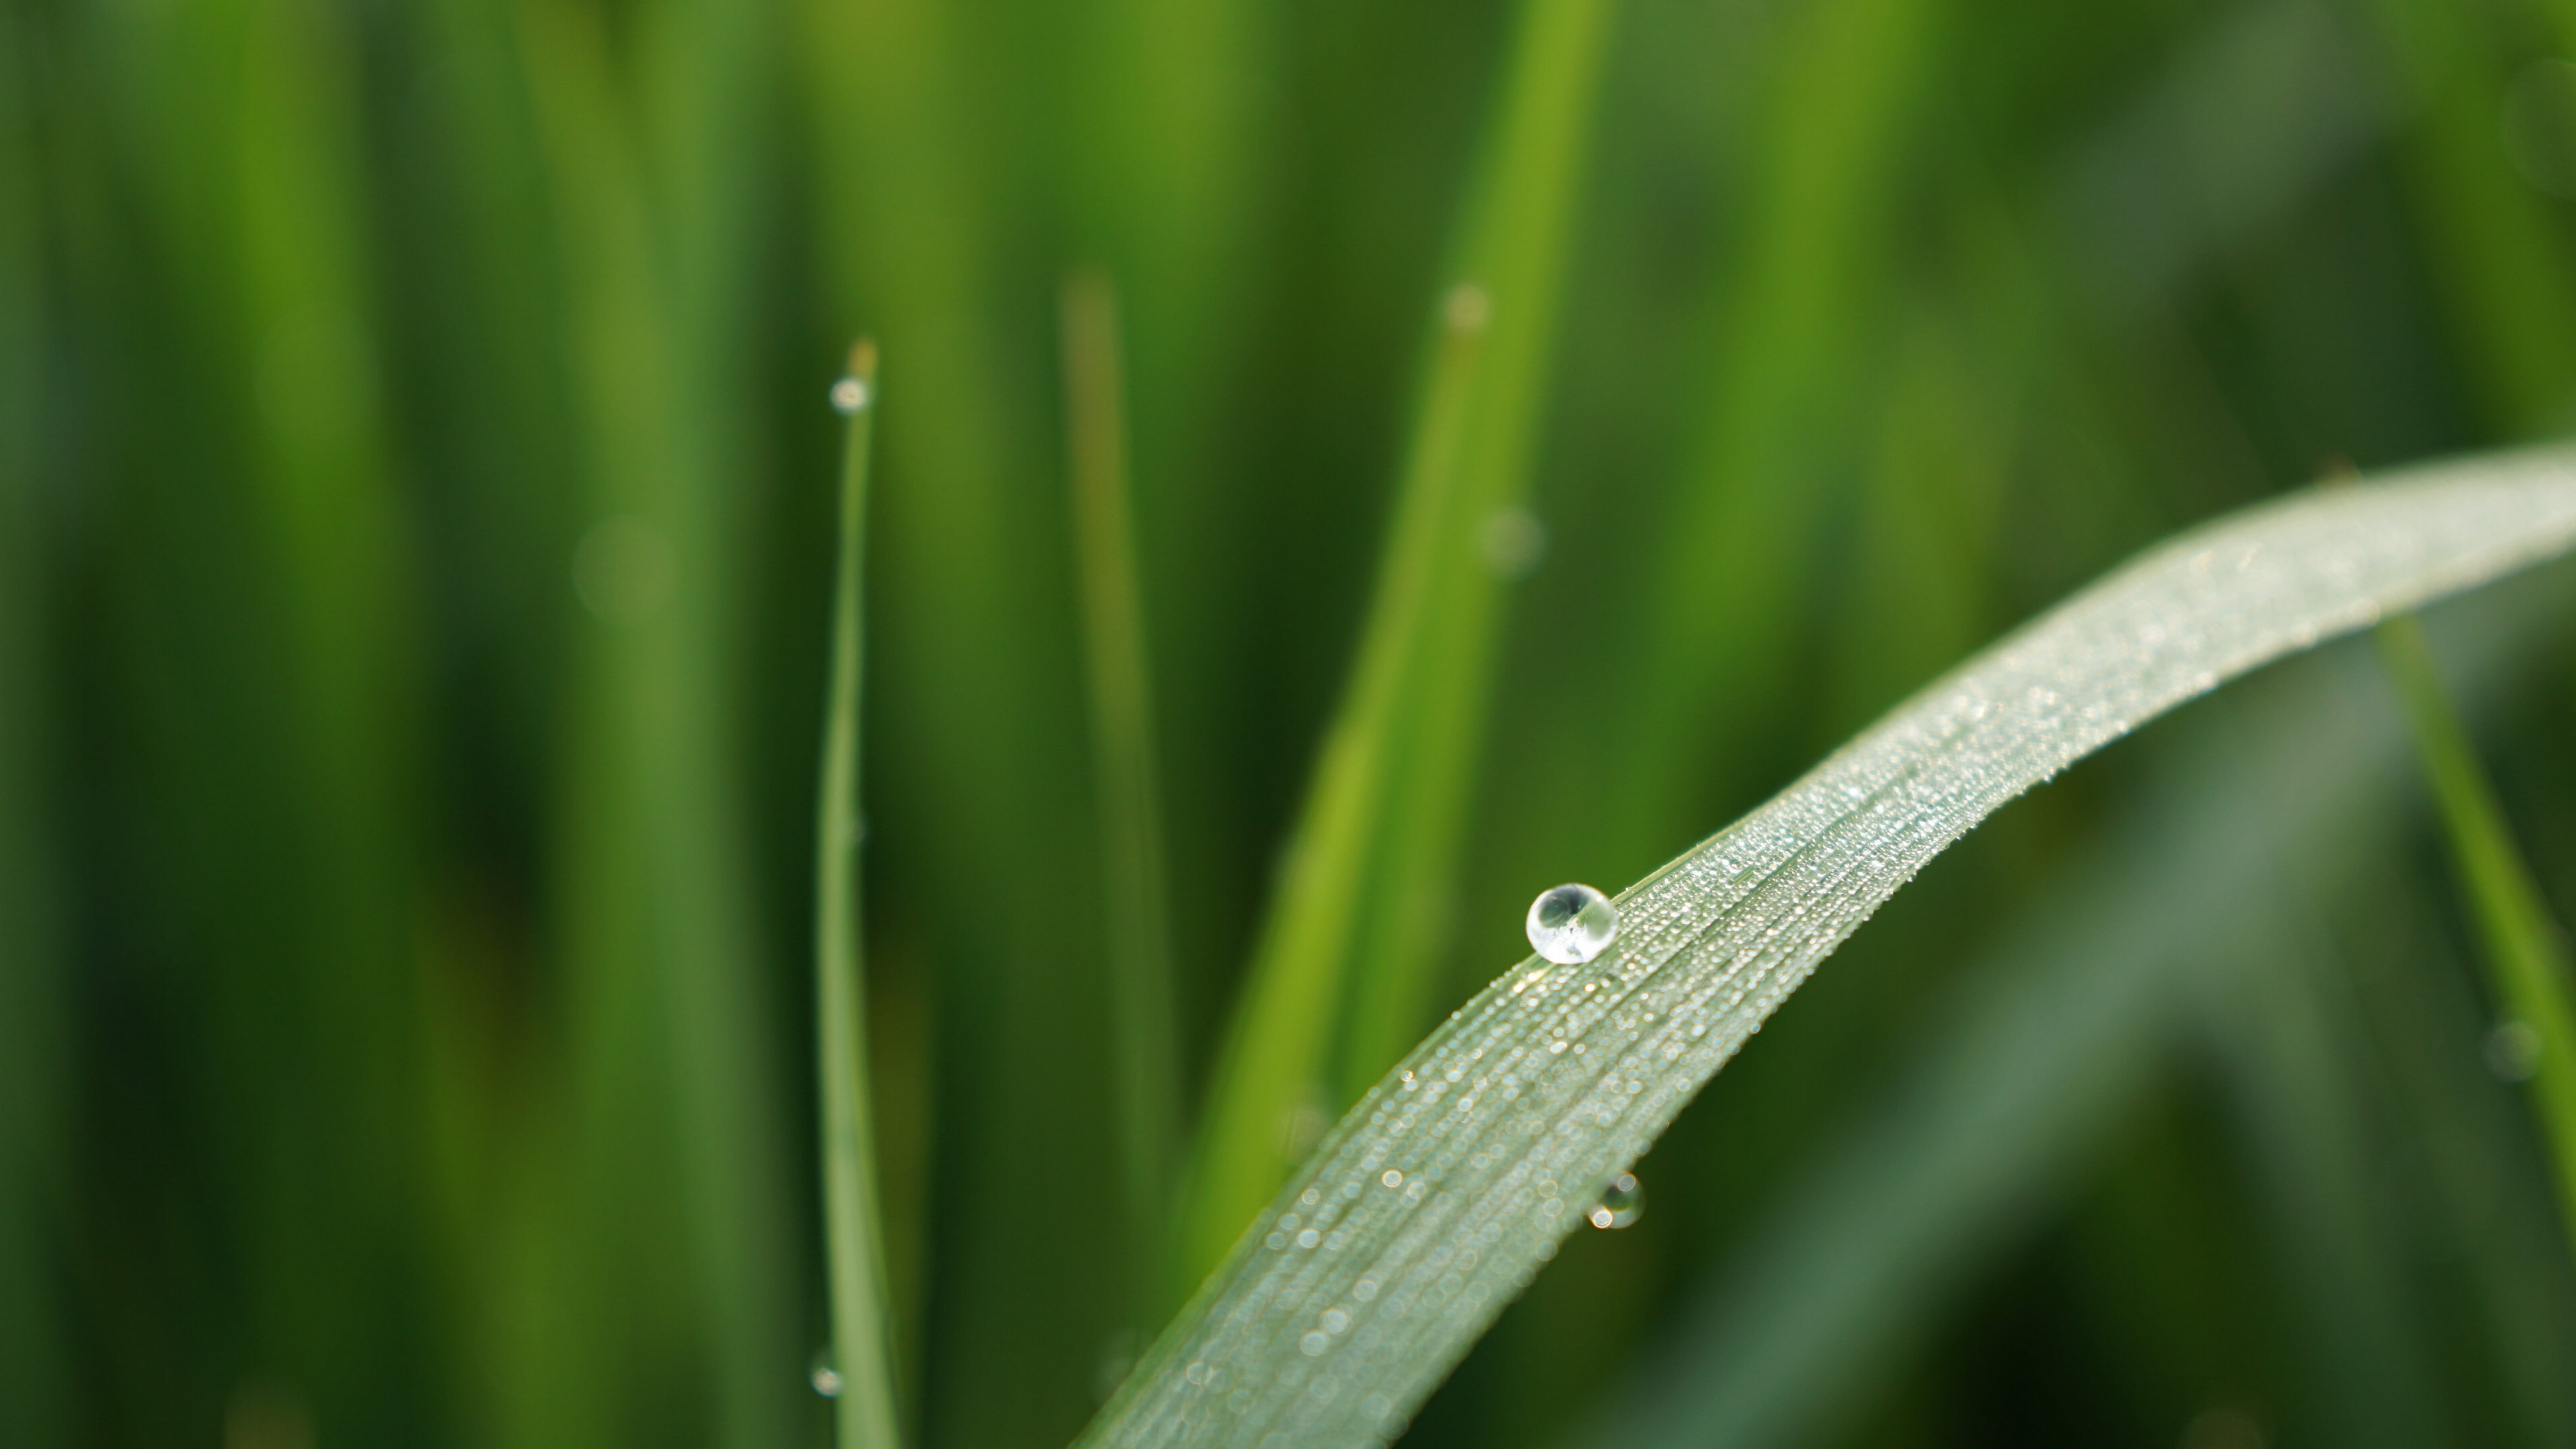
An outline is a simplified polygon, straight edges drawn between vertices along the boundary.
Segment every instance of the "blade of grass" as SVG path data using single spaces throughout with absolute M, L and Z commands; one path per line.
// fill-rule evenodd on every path
M 1525 11 L 1459 274 L 1479 281 L 1495 308 L 1471 390 L 1451 512 L 1438 537 L 1429 629 L 1409 687 L 1417 696 L 1398 722 L 1396 758 L 1380 807 L 1386 830 L 1365 873 L 1366 907 L 1352 946 L 1350 1016 L 1338 1054 L 1339 1100 L 1354 1100 L 1420 1034 L 1445 961 L 1464 831 L 1483 745 L 1496 649 L 1509 583 L 1534 566 L 1545 535 L 1525 508 L 1534 456 L 1548 408 L 1566 258 L 1584 183 L 1600 78 L 1618 11 L 1612 0 L 1552 0 Z
M 2106 842 L 2053 883 L 2034 883 L 2031 900 L 1966 976 L 1951 1014 L 1927 1025 L 1914 1059 L 1861 1121 L 1819 1150 L 1695 1292 L 1679 1327 L 1570 1443 L 1660 1449 L 1720 1442 L 1741 1449 L 1824 1439 L 1864 1408 L 1866 1393 L 1976 1270 L 2030 1226 L 2076 1155 L 2149 1082 L 2158 1054 L 2183 1033 L 2206 944 L 2271 909 L 2277 862 L 2354 849 L 2383 827 L 2371 789 L 2404 749 L 2394 718 L 2342 673 L 2312 679 L 2294 706 L 2251 738 L 2201 739 Z
M 2389 1229 L 2385 1166 L 2375 1148 L 2355 1055 L 2351 1002 L 2310 942 L 2284 934 L 2278 909 L 2214 946 L 2196 1024 L 2211 1048 L 2241 1137 L 2240 1152 L 2259 1195 L 2292 1302 L 2310 1323 L 2302 1339 L 2317 1391 L 2317 1423 L 2336 1443 L 2392 1449 L 2458 1439 L 2460 1424 L 2445 1422 L 2424 1325 L 2426 1307 L 2407 1279 L 2405 1255 Z M 2297 863 L 2286 859 L 2271 868 L 2275 883 Z
M 2554 1177 L 2572 1246 L 2576 1246 L 2576 1000 L 2567 943 L 2516 845 L 2492 785 L 2447 698 L 2420 624 L 2411 619 L 2392 619 L 2377 631 L 2383 659 L 2406 708 L 2442 819 L 2461 892 L 2468 901 L 2491 991 L 2509 1021 L 2521 1022 L 2536 1034 L 2539 1045 L 2528 1084 L 2553 1159 Z
M 879 907 L 880 939 L 908 925 L 935 973 L 938 1010 L 935 1171 L 919 1185 L 888 1182 L 890 1227 L 898 1194 L 919 1201 L 928 1246 L 919 1425 L 931 1446 L 1028 1443 L 1063 1437 L 1095 1397 L 1103 1339 L 1124 1327 L 1129 1272 L 1108 1244 L 1123 1244 L 1107 1005 L 1099 988 L 1097 840 L 1085 774 L 1084 706 L 1060 466 L 1036 436 L 1061 404 L 1053 358 L 1052 309 L 1022 305 L 1058 279 L 1026 277 L 1010 264 L 1056 220 L 1002 181 L 1029 160 L 1007 118 L 1029 114 L 1007 67 L 988 63 L 981 11 L 940 0 L 808 0 L 800 6 L 834 315 L 858 319 L 900 365 L 902 403 L 878 437 L 871 651 L 878 681 L 871 737 L 905 769 L 876 773 L 871 810 L 917 885 Z M 1052 1199 L 1071 1183 L 1092 1187 L 1076 1205 Z
M 1117 297 L 1105 272 L 1084 271 L 1067 278 L 1061 297 L 1073 546 L 1081 592 L 1101 838 L 1122 1160 L 1134 1269 L 1143 1280 L 1134 1309 L 1143 1328 L 1161 1308 L 1157 1257 L 1169 1204 L 1181 1112 L 1165 861 L 1144 617 L 1130 511 Z
M 1684 828 L 1702 793 L 1687 783 L 1708 780 L 1772 711 L 1797 609 L 1791 595 L 1830 493 L 1820 479 L 1818 454 L 1849 435 L 1834 419 L 1868 344 L 1872 300 L 1886 284 L 1896 237 L 1892 214 L 1924 84 L 1936 56 L 1943 0 L 1831 0 L 1787 19 L 1775 95 L 1766 107 L 1742 253 L 1721 284 L 1713 394 L 1706 428 L 1647 581 L 1650 626 L 1630 642 L 1637 699 L 1599 837 L 1624 849 L 1661 849 Z
M 2493 1024 L 2478 979 L 2443 930 L 2450 910 L 2450 882 L 2424 876 L 2402 849 L 2379 850 L 2376 871 L 2336 887 L 2317 912 L 2358 987 L 2379 1074 L 2390 1086 L 2402 1134 L 2389 1156 L 2408 1167 L 2422 1209 L 2403 1213 L 2427 1236 L 2413 1246 L 2418 1261 L 2454 1262 L 2475 1316 L 2470 1333 L 2444 1332 L 2443 1349 L 2474 1385 L 2467 1395 L 2492 1422 L 2481 1437 L 2503 1439 L 2518 1424 L 2522 1443 L 2576 1442 L 2576 1383 L 2562 1369 L 2576 1358 L 2576 1257 L 2564 1251 L 2564 1225 L 2548 1153 L 2532 1151 L 2529 1111 L 2515 1093 L 2500 1090 L 2487 1057 Z M 2525 669 L 2490 682 L 2487 655 L 2494 619 L 2482 611 L 2444 609 L 2442 633 L 2468 705 L 2501 692 L 2487 685 L 2531 676 Z M 2367 678 L 2392 714 L 2397 707 L 2376 662 Z M 2566 618 L 2566 595 L 2550 590 L 2549 625 Z
M 860 885 L 862 832 L 859 777 L 863 640 L 863 572 L 867 478 L 877 394 L 876 349 L 864 339 L 854 346 L 835 401 L 846 413 L 828 694 L 817 824 L 817 1044 L 824 1189 L 834 1366 L 841 1380 L 835 1411 L 839 1449 L 893 1449 L 898 1444 L 889 1311 L 878 1207 L 868 1083 Z
M 1999 805 L 2158 714 L 2268 660 L 2552 555 L 2576 540 L 2576 460 L 2560 451 L 2439 464 L 2366 486 L 2300 494 L 2190 531 L 2149 552 L 1959 667 L 1755 812 L 1622 894 L 1620 936 L 1598 960 L 1571 967 L 1524 961 L 1467 1004 L 1361 1101 L 1280 1192 L 1083 1438 L 1085 1444 L 1253 1443 L 1276 1431 L 1312 1445 L 1385 1441 L 1603 1193 L 1819 962 L 1925 862 Z
M 676 1198 L 690 1307 L 649 1331 L 680 1336 L 638 1358 L 677 1350 L 699 1356 L 714 1403 L 712 1438 L 735 1449 L 784 1443 L 800 1410 L 786 1222 L 785 1161 L 761 997 L 763 953 L 752 921 L 731 711 L 741 481 L 733 289 L 752 275 L 729 220 L 689 215 L 700 207 L 741 208 L 728 171 L 743 63 L 738 34 L 684 3 L 639 17 L 638 47 L 617 52 L 586 7 L 540 1 L 516 13 L 564 246 L 593 528 L 573 564 L 595 624 L 574 698 L 578 733 L 564 822 L 566 933 L 578 1003 L 581 1138 L 602 1154 L 576 1212 L 605 1217 L 636 1192 Z M 668 1293 L 611 1256 L 589 1288 L 598 1306 L 573 1317 L 609 1340 L 645 1329 L 615 1306 Z
M 2541 196 L 2514 174 L 2498 137 L 2498 115 L 2506 87 L 2474 14 L 2433 0 L 2372 0 L 2386 63 L 2411 106 L 2402 154 L 2408 186 L 2426 199 L 2419 207 L 2428 259 L 2446 303 L 2445 316 L 2472 379 L 2481 420 L 2500 436 L 2525 437 L 2565 425 L 2576 393 L 2576 272 L 2567 265 L 2564 227 Z
M 1408 669 L 1418 662 L 1440 525 L 1455 515 L 1446 505 L 1487 316 L 1483 292 L 1462 284 L 1443 309 L 1443 331 L 1389 548 L 1349 692 L 1327 736 L 1210 1089 L 1179 1225 L 1173 1287 L 1185 1290 L 1231 1247 L 1248 1210 L 1265 1199 L 1295 1156 L 1290 1126 L 1319 1089 L 1368 858 L 1380 823 L 1376 811 L 1392 764 L 1390 740 Z
M 1502 583 L 1483 555 L 1480 531 L 1524 495 L 1551 346 L 1567 236 L 1611 14 L 1609 0 L 1530 0 L 1520 14 L 1509 73 L 1497 102 L 1477 192 L 1462 224 L 1457 264 L 1467 278 L 1444 297 L 1385 555 L 1346 694 L 1329 730 L 1215 1072 L 1180 1219 L 1175 1280 L 1184 1290 L 1215 1264 L 1303 1147 L 1292 1126 L 1330 1086 L 1337 1024 L 1349 1022 L 1342 1059 L 1353 1093 L 1413 1036 L 1433 977 L 1479 745 Z

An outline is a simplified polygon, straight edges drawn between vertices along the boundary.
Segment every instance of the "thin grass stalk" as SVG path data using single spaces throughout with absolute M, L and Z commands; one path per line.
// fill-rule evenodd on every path
M 2566 939 L 2518 848 L 2495 791 L 2447 695 L 2419 622 L 2407 617 L 2383 624 L 2377 633 L 2382 658 L 2405 706 L 2444 827 L 2459 886 L 2469 908 L 2489 986 L 2509 1033 L 2517 1026 L 2536 1037 L 2527 1087 L 2552 1158 L 2552 1178 L 2572 1247 L 2576 1245 L 2576 979 Z
M 861 882 L 863 833 L 860 774 L 865 516 L 870 452 L 877 397 L 877 360 L 874 345 L 863 338 L 853 348 L 833 401 L 846 414 L 830 661 L 817 822 L 817 1048 L 833 1364 L 839 1379 L 835 1418 L 839 1449 L 893 1449 L 899 1442 L 893 1384 L 891 1327 L 876 1179 L 866 1044 Z
M 1124 366 L 1115 289 L 1103 271 L 1080 271 L 1066 279 L 1061 296 L 1073 548 L 1080 590 L 1102 854 L 1121 1164 L 1127 1199 L 1131 1260 L 1142 1280 L 1135 1308 L 1139 1328 L 1150 1328 L 1159 1310 L 1160 1261 L 1181 1113 L 1169 911 L 1149 665 L 1131 512 L 1123 391 Z

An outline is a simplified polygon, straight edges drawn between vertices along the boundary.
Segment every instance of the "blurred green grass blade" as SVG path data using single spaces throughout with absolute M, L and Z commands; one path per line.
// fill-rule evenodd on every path
M 1104 879 L 1105 957 L 1110 975 L 1122 1161 L 1134 1266 L 1144 1283 L 1134 1308 L 1145 1328 L 1162 1309 L 1157 1260 L 1171 1197 L 1181 1114 L 1170 920 L 1143 599 L 1131 516 L 1117 295 L 1106 273 L 1082 270 L 1067 278 L 1060 299 L 1074 552 L 1080 586 Z
M 1792 597 L 1828 499 L 1818 455 L 1850 436 L 1837 417 L 1867 350 L 1874 310 L 1893 266 L 1903 163 L 1917 143 L 1916 106 L 1937 58 L 1944 0 L 1828 0 L 1784 18 L 1778 77 L 1759 124 L 1759 152 L 1739 255 L 1721 284 L 1715 371 L 1706 424 L 1663 541 L 1647 565 L 1648 628 L 1632 640 L 1633 722 L 1604 815 L 1603 838 L 1621 850 L 1665 850 L 1702 796 L 1694 784 L 1722 775 L 1729 753 L 1769 712 L 1801 602 Z
M 877 396 L 877 362 L 873 346 L 862 339 L 851 355 L 835 401 L 846 413 L 828 693 L 817 823 L 817 1049 L 833 1359 L 841 1383 L 834 1409 L 839 1449 L 893 1449 L 899 1442 L 893 1383 L 890 1309 L 879 1218 L 867 1063 L 861 893 L 860 749 L 863 641 L 863 572 L 867 478 Z
M 68 1442 L 58 1290 L 50 1267 L 59 1257 L 52 1229 L 62 1196 L 60 1176 L 61 1118 L 68 1021 L 63 1010 L 50 831 L 46 624 L 50 537 L 38 491 L 43 313 L 39 191 L 22 19 L 14 9 L 0 19 L 0 1440 L 31 1449 L 51 1449 Z
M 1215 1071 L 1178 1226 L 1176 1287 L 1185 1290 L 1221 1257 L 1294 1159 L 1293 1125 L 1319 1092 L 1372 848 L 1382 823 L 1377 811 L 1392 767 L 1392 742 L 1408 669 L 1418 664 L 1441 525 L 1455 516 L 1447 501 L 1487 315 L 1483 293 L 1463 284 L 1450 295 L 1411 463 L 1349 692 L 1328 733 Z
M 2560 552 L 2576 539 L 2576 457 L 2537 451 L 2428 466 L 2373 485 L 2299 494 L 2189 531 L 2150 551 L 1938 680 L 1761 808 L 1623 894 L 1619 938 L 1593 963 L 1515 966 L 1447 1022 L 1360 1102 L 1286 1186 L 1085 1435 L 1084 1444 L 1251 1444 L 1274 1432 L 1317 1446 L 1387 1440 L 1584 1214 L 1813 967 L 1928 860 L 1997 806 L 2158 714 L 2276 657 Z
M 1000 178 L 1038 175 L 1008 118 L 1030 115 L 1021 72 L 993 62 L 989 13 L 948 0 L 805 0 L 799 9 L 826 278 L 836 315 L 858 321 L 901 366 L 901 402 L 879 433 L 872 485 L 872 739 L 907 768 L 873 775 L 871 818 L 912 846 L 877 857 L 917 871 L 903 897 L 937 993 L 935 1169 L 926 1180 L 886 1182 L 890 1247 L 908 1214 L 927 1245 L 921 1430 L 933 1448 L 1059 1439 L 1093 1400 L 1103 1342 L 1127 1316 L 1107 1005 L 1099 988 L 1097 839 L 1086 782 L 1083 698 L 1060 465 L 1045 445 L 1061 405 L 1049 296 L 1056 276 L 1027 277 L 1012 266 L 1059 218 Z
M 2383 658 L 2406 708 L 2444 825 L 2460 887 L 2469 904 L 2491 989 L 2506 1018 L 2529 1027 L 2539 1041 L 2528 1088 L 2554 1160 L 2554 1176 L 2572 1247 L 2576 1245 L 2576 1000 L 2576 970 L 2571 970 L 2567 943 L 2514 841 L 2497 796 L 2447 698 L 2419 622 L 2393 618 L 2377 631 Z
M 2424 199 L 2414 210 L 2444 303 L 2444 317 L 2476 388 L 2472 399 L 2487 426 L 2502 437 L 2530 437 L 2565 426 L 2576 409 L 2576 266 L 2570 265 L 2564 220 L 2551 214 L 2548 202 L 2514 173 L 2500 135 L 2499 116 L 2507 81 L 2492 56 L 2481 16 L 2438 0 L 2370 0 L 2383 39 L 2380 49 L 2409 107 L 2409 122 L 2401 155 L 2408 185 Z
M 1534 454 L 1546 419 L 1566 264 L 1585 180 L 1599 84 L 1619 8 L 1613 0 L 1548 0 L 1525 9 L 1458 274 L 1481 285 L 1493 308 L 1469 400 L 1450 512 L 1435 541 L 1426 644 L 1407 674 L 1414 699 L 1396 723 L 1396 761 L 1379 804 L 1385 832 L 1366 871 L 1363 917 L 1353 942 L 1349 1023 L 1338 1054 L 1339 1101 L 1353 1100 L 1420 1036 L 1445 963 L 1463 839 L 1483 746 L 1506 585 L 1534 566 L 1545 535 L 1526 507 Z
M 2476 974 L 2443 937 L 2451 883 L 2425 878 L 2406 851 L 2376 851 L 2377 871 L 2339 884 L 2319 915 L 2358 985 L 2379 1078 L 2387 1082 L 2402 1139 L 2391 1144 L 2409 1163 L 2415 1190 L 2399 1212 L 2417 1234 L 2416 1258 L 2458 1262 L 2474 1331 L 2442 1334 L 2444 1355 L 2478 1383 L 2471 1398 L 2498 1427 L 2519 1423 L 2524 1443 L 2576 1442 L 2576 1383 L 2563 1370 L 2576 1356 L 2576 1256 L 2569 1255 L 2550 1154 L 2533 1151 L 2530 1113 L 2517 1094 L 2500 1089 L 2488 1059 L 2493 1023 Z M 2445 608 L 2442 631 L 2467 702 L 2474 705 L 2529 666 L 2498 679 L 2492 656 L 2521 655 L 2521 619 L 2504 621 L 2512 638 L 2501 651 L 2490 648 L 2498 621 L 2479 611 Z M 2548 596 L 2545 627 L 2565 619 L 2564 590 L 2530 590 Z M 2398 712 L 2384 677 L 2364 673 L 2392 716 Z
M 1186 1289 L 1216 1263 L 1303 1148 L 1293 1125 L 1331 1090 L 1336 1028 L 1349 1023 L 1341 1057 L 1359 1082 L 1374 1076 L 1414 1033 L 1439 959 L 1439 937 L 1479 747 L 1502 585 L 1480 548 L 1485 525 L 1525 494 L 1592 98 L 1613 9 L 1607 0 L 1528 0 L 1521 13 L 1475 196 L 1461 228 L 1459 283 L 1442 299 L 1438 333 L 1396 496 L 1395 515 L 1347 691 L 1327 733 L 1215 1071 L 1181 1214 L 1177 1282 Z
M 585 1136 L 622 1147 L 587 1176 L 583 1212 L 604 1213 L 633 1192 L 674 1195 L 689 1267 L 690 1323 L 634 1323 L 622 1303 L 665 1291 L 612 1274 L 583 1289 L 602 1296 L 574 1319 L 612 1344 L 641 1330 L 678 1334 L 704 1365 L 715 1406 L 714 1439 L 735 1449 L 784 1443 L 802 1408 L 786 1226 L 785 1168 L 750 902 L 730 709 L 739 581 L 733 567 L 743 497 L 726 288 L 741 286 L 748 258 L 725 250 L 728 222 L 674 217 L 684 203 L 721 201 L 729 188 L 701 173 L 725 166 L 726 87 L 745 84 L 735 45 L 697 36 L 687 15 L 648 14 L 643 32 L 669 49 L 613 52 L 598 18 L 576 3 L 534 3 L 519 12 L 519 29 L 568 258 L 567 277 L 593 525 L 574 561 L 575 584 L 596 625 L 576 696 L 575 780 L 566 803 L 567 938 L 583 1043 Z M 652 112 L 671 132 L 634 118 L 618 55 L 691 101 Z M 626 1342 L 641 1364 L 669 1348 Z M 668 1143 L 668 1159 L 638 1143 Z
M 2243 1156 L 2268 1210 L 2270 1239 L 2309 1326 L 2305 1339 L 2318 1389 L 2320 1426 L 2336 1444 L 2398 1449 L 2456 1439 L 2458 1425 L 2445 1423 L 2425 1328 L 2426 1307 L 2409 1283 L 2405 1255 L 2386 1222 L 2386 1170 L 2367 1123 L 2347 983 L 2332 982 L 2312 943 L 2284 938 L 2277 917 L 2251 924 L 2214 952 L 2226 962 L 2209 977 L 2199 1025 L 2211 1043 L 2241 1129 Z

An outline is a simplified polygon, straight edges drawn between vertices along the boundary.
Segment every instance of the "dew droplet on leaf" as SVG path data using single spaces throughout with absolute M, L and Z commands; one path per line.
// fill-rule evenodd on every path
M 1586 1214 L 1590 1223 L 1598 1229 L 1610 1230 L 1624 1228 L 1635 1222 L 1642 1212 L 1642 1187 L 1632 1173 L 1622 1173 L 1614 1179 L 1599 1202 Z
M 1526 922 L 1527 937 L 1536 953 L 1556 964 L 1576 964 L 1591 961 L 1609 946 L 1615 936 L 1618 923 L 1617 910 L 1602 893 L 1587 885 L 1572 882 L 1543 892 L 1531 903 Z

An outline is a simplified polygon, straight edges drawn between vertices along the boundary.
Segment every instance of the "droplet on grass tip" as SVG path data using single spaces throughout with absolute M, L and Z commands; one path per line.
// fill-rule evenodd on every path
M 1634 1223 L 1642 1212 L 1642 1187 L 1633 1173 L 1623 1173 L 1614 1179 L 1599 1202 L 1587 1214 L 1588 1221 L 1597 1229 L 1612 1230 L 1624 1228 Z
M 809 1380 L 813 1389 L 818 1395 L 828 1398 L 837 1398 L 843 1389 L 843 1379 L 837 1369 L 833 1352 L 828 1346 L 816 1351 L 809 1368 Z
M 1535 952 L 1556 964 L 1579 964 L 1597 958 L 1614 940 L 1618 923 L 1617 910 L 1605 895 L 1586 884 L 1570 883 L 1542 892 L 1532 903 L 1526 919 L 1526 933 Z
M 871 399 L 868 385 L 862 378 L 846 376 L 839 379 L 832 385 L 829 395 L 832 407 L 842 415 L 852 415 L 866 407 Z

